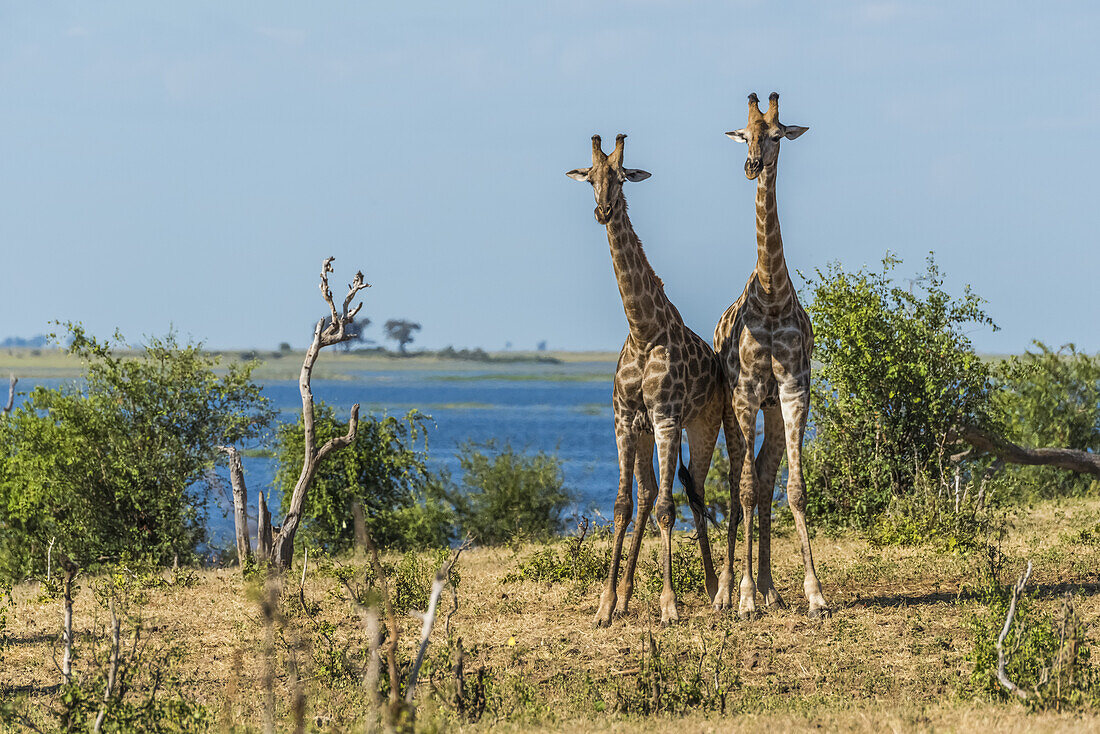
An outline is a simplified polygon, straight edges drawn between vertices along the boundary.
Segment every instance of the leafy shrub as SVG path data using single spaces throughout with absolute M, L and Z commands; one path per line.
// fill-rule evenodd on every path
M 53 559 L 67 557 L 89 568 L 104 559 L 117 560 L 128 551 L 160 564 L 189 556 L 204 537 L 207 490 L 203 475 L 219 460 L 218 445 L 256 438 L 273 415 L 258 386 L 251 381 L 252 364 L 230 364 L 222 376 L 215 374 L 217 360 L 203 354 L 200 344 L 179 345 L 174 335 L 149 339 L 142 350 L 120 352 L 122 337 L 116 333 L 114 342 L 98 342 L 78 325 L 69 324 L 69 352 L 84 362 L 83 380 L 57 389 L 35 388 L 20 407 L 0 420 L 0 575 L 16 578 L 45 573 L 46 549 L 54 540 Z
M 1007 438 L 1028 447 L 1057 447 L 1096 452 L 1100 450 L 1100 355 L 1082 354 L 1072 343 L 1054 350 L 1038 340 L 1032 349 L 998 364 L 994 374 L 999 388 L 994 395 L 994 402 L 1003 417 Z M 1011 466 L 1007 492 L 1016 497 L 1077 495 L 1100 488 L 1096 479 L 1051 467 Z
M 571 582 L 589 584 L 605 580 L 610 570 L 610 535 L 602 533 L 606 541 L 597 548 L 592 540 L 586 543 L 581 537 L 575 536 L 560 542 L 546 545 L 539 548 L 504 578 L 505 583 L 521 580 L 552 583 Z
M 887 509 L 877 516 L 867 530 L 868 539 L 874 546 L 894 545 L 913 546 L 931 543 L 947 551 L 969 552 L 983 548 L 988 537 L 997 534 L 1004 525 L 1004 518 L 967 486 L 965 490 L 960 487 L 958 498 L 920 478 L 911 494 L 894 497 Z
M 445 548 L 439 548 L 425 553 L 404 553 L 398 561 L 382 561 L 395 614 L 404 616 L 413 610 L 423 611 L 427 609 L 432 585 L 437 572 L 449 558 L 451 552 Z M 455 589 L 459 586 L 461 579 L 457 564 L 450 568 L 448 581 Z M 375 588 L 377 582 L 373 567 L 368 564 L 365 570 L 365 577 L 368 588 Z
M 702 649 L 680 650 L 674 639 L 666 639 L 659 645 L 650 632 L 643 641 L 643 652 L 637 674 L 616 680 L 612 702 L 614 709 L 622 713 L 648 716 L 659 713 L 682 714 L 690 711 L 705 710 L 725 713 L 728 695 L 742 684 L 735 664 L 731 664 L 734 650 L 728 644 L 728 629 L 720 642 L 707 649 L 705 642 L 700 642 Z
M 697 544 L 687 537 L 679 536 L 674 538 L 672 552 L 672 587 L 678 598 L 689 592 L 697 593 L 705 591 L 705 576 Z M 660 557 L 660 549 L 656 547 L 651 550 L 649 561 L 645 566 L 646 573 L 645 582 L 646 588 L 655 595 L 663 591 L 663 567 Z
M 366 527 L 379 547 L 403 549 L 445 545 L 450 539 L 453 517 L 450 509 L 440 497 L 426 469 L 424 450 L 416 448 L 419 440 L 426 441 L 425 416 L 414 410 L 400 420 L 390 416 L 360 420 L 354 443 L 329 455 L 316 471 L 304 505 L 301 532 L 305 540 L 330 552 L 340 552 L 351 548 L 355 540 L 351 505 L 356 502 L 362 505 Z M 300 417 L 296 424 L 282 424 L 277 433 L 278 464 L 274 484 L 282 493 L 282 510 L 288 511 L 293 489 L 302 467 L 304 425 Z M 339 421 L 331 407 L 319 401 L 314 410 L 317 445 L 347 433 L 347 424 Z
M 550 537 L 560 532 L 563 526 L 562 512 L 573 502 L 574 496 L 564 485 L 560 459 L 541 451 L 533 455 L 526 455 L 516 451 L 509 445 L 497 451 L 493 442 L 480 446 L 468 443 L 462 446 L 459 460 L 464 474 L 462 486 L 456 487 L 447 482 L 443 492 L 454 507 L 460 529 L 481 544 L 497 544 L 520 538 L 537 539 Z M 478 448 L 496 452 L 492 457 Z
M 990 425 L 990 369 L 975 353 L 963 327 L 969 324 L 994 325 L 982 308 L 983 301 L 966 288 L 961 299 L 953 299 L 943 288 L 943 277 L 930 254 L 925 272 L 909 290 L 893 283 L 893 270 L 901 261 L 888 254 L 879 271 L 846 272 L 836 263 L 806 281 L 812 289 L 811 314 L 815 338 L 815 356 L 822 368 L 814 374 L 811 397 L 813 427 L 804 454 L 809 509 L 820 523 L 865 526 L 890 505 L 893 496 L 910 494 L 921 477 L 937 484 L 947 481 L 948 437 L 954 428 L 963 424 Z

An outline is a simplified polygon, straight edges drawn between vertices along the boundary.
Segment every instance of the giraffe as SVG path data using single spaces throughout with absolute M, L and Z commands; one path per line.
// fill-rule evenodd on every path
M 804 589 L 811 617 L 827 616 L 829 611 L 815 570 L 805 516 L 805 487 L 802 474 L 801 451 L 809 409 L 810 369 L 813 335 L 810 320 L 798 300 L 786 266 L 777 212 L 775 187 L 780 140 L 799 138 L 809 128 L 779 123 L 777 93 L 770 94 L 768 112 L 761 114 L 756 93 L 749 95 L 748 125 L 725 135 L 749 145 L 744 171 L 749 180 L 757 179 L 756 212 L 758 262 L 741 296 L 724 314 L 715 328 L 714 346 L 727 377 L 729 401 L 723 419 L 730 462 L 731 519 L 728 531 L 728 554 L 713 604 L 718 611 L 732 607 L 733 551 L 738 520 L 745 519 L 745 544 L 738 614 L 747 618 L 756 614 L 755 594 L 758 588 L 767 607 L 785 606 L 772 580 L 770 556 L 771 507 L 777 470 L 785 448 L 788 458 L 787 496 L 799 537 L 805 570 Z M 752 577 L 752 532 L 754 507 L 759 509 L 760 529 L 757 587 Z M 764 415 L 763 446 L 753 461 L 757 414 L 761 409 Z
M 671 534 L 674 521 L 673 481 L 680 458 L 682 430 L 687 429 L 691 469 L 680 468 L 680 475 L 688 494 L 698 536 L 709 599 L 717 590 L 701 493 L 719 431 L 725 403 L 725 380 L 716 357 L 709 345 L 685 325 L 680 314 L 665 294 L 663 284 L 650 265 L 629 220 L 622 188 L 624 181 L 639 182 L 651 176 L 647 171 L 622 168 L 625 135 L 619 134 L 612 154 L 604 155 L 599 136 L 592 136 L 592 167 L 567 172 L 570 178 L 591 183 L 596 199 L 595 219 L 606 227 L 613 265 L 630 332 L 620 353 L 613 385 L 614 421 L 620 476 L 614 511 L 614 530 L 611 566 L 595 619 L 596 626 L 608 626 L 615 611 L 625 612 L 633 590 L 633 579 L 645 528 L 656 499 L 656 514 L 662 542 L 663 589 L 660 599 L 662 625 L 678 622 L 676 599 L 671 582 Z M 638 478 L 638 508 L 624 573 L 616 591 L 624 537 L 633 512 L 632 484 Z M 655 445 L 658 453 L 659 481 L 654 475 L 652 458 Z

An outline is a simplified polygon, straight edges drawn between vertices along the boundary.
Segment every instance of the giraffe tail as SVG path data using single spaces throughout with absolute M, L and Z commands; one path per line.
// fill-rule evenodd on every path
M 704 498 L 697 487 L 691 474 L 687 467 L 683 461 L 683 451 L 681 447 L 678 474 L 680 481 L 683 486 L 688 499 L 689 505 L 696 516 L 701 515 L 712 523 L 713 527 L 720 527 L 715 517 L 707 511 Z

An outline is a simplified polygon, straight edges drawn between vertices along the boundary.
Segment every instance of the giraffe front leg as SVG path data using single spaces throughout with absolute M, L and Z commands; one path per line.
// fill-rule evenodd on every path
M 659 466 L 659 486 L 656 507 L 656 514 L 662 542 L 661 553 L 663 576 L 663 589 L 660 596 L 661 622 L 662 626 L 669 626 L 679 621 L 675 592 L 672 585 L 672 531 L 675 519 L 675 508 L 673 500 L 673 484 L 679 461 L 680 437 L 680 428 L 679 421 L 674 419 L 666 419 L 654 424 Z
M 616 591 L 615 586 L 620 564 L 623 541 L 633 510 L 633 468 L 636 446 L 628 421 L 616 421 L 616 437 L 619 459 L 620 476 L 618 492 L 614 508 L 614 530 L 611 562 L 607 579 L 594 620 L 597 627 L 609 627 L 616 605 Z
M 788 460 L 788 475 L 787 488 L 788 500 L 799 537 L 805 570 L 804 590 L 809 606 L 808 617 L 817 618 L 829 616 L 831 612 L 823 596 L 820 583 L 815 569 L 805 514 L 806 501 L 804 480 L 802 474 L 801 452 L 809 406 L 808 374 L 804 384 L 780 384 L 780 398 L 786 433 L 786 445 Z
M 631 542 L 618 588 L 618 613 L 625 614 L 633 592 L 635 571 L 646 527 L 648 523 L 658 491 L 658 486 L 653 470 L 654 435 L 650 433 L 645 433 L 637 437 L 634 472 L 638 487 L 638 507 Z
M 745 551 L 742 566 L 742 578 L 740 583 L 739 618 L 750 619 L 755 617 L 757 611 L 755 602 L 756 588 L 753 578 L 752 562 L 753 546 L 753 516 L 757 500 L 755 468 L 753 457 L 753 451 L 755 444 L 755 427 L 759 401 L 751 394 L 737 396 L 735 414 L 740 430 L 743 447 L 738 492 L 745 530 Z M 731 464 L 731 477 L 736 468 Z

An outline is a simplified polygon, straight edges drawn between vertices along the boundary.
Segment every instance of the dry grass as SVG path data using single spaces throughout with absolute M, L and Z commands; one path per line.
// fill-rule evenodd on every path
M 608 731 L 855 730 L 973 730 L 1048 731 L 1100 727 L 1096 714 L 1029 713 L 1018 704 L 978 699 L 967 693 L 971 640 L 967 620 L 982 610 L 965 592 L 979 578 L 985 561 L 981 554 L 962 556 L 927 548 L 874 548 L 858 537 L 816 537 L 815 553 L 833 618 L 809 621 L 801 591 L 802 573 L 794 537 L 787 531 L 775 542 L 775 581 L 790 607 L 749 622 L 714 615 L 701 592 L 681 598 L 681 625 L 662 631 L 655 596 L 640 578 L 630 613 L 605 630 L 592 627 L 598 583 L 502 581 L 533 548 L 472 549 L 461 557 L 460 605 L 450 622 L 468 652 L 466 670 L 489 669 L 494 704 L 478 724 L 460 724 L 430 700 L 422 706 L 421 720 L 451 729 Z M 220 721 L 259 727 L 263 627 L 256 589 L 231 569 L 202 571 L 195 586 L 152 589 L 144 611 L 148 631 L 160 644 L 181 644 L 184 654 L 176 669 L 184 690 L 211 710 Z M 1018 512 L 1002 549 L 1010 561 L 1005 573 L 1013 575 L 1024 558 L 1033 558 L 1040 606 L 1052 609 L 1065 589 L 1080 591 L 1079 615 L 1088 624 L 1100 617 L 1100 541 L 1081 540 L 1076 534 L 1100 520 L 1098 499 L 1047 503 Z M 725 659 L 738 680 L 728 696 L 726 711 L 643 717 L 615 712 L 615 688 L 632 685 L 650 632 L 664 653 L 686 664 L 725 641 Z M 321 669 L 320 637 L 297 603 L 297 572 L 288 580 L 282 608 L 288 619 L 280 634 L 277 689 L 281 716 L 288 711 L 287 651 L 295 648 L 305 671 L 309 719 L 324 732 L 364 711 L 365 699 L 357 679 L 334 679 Z M 14 589 L 15 605 L 0 685 L 23 691 L 31 708 L 51 702 L 59 676 L 51 657 L 61 618 L 57 602 L 37 602 L 38 584 L 24 583 Z M 360 619 L 335 579 L 313 567 L 304 591 L 358 665 L 364 645 Z M 96 613 L 87 578 L 76 600 L 78 650 L 86 649 Z M 426 676 L 439 686 L 449 685 L 442 621 L 436 630 Z M 403 644 L 407 656 L 418 631 L 417 621 L 405 621 Z M 78 659 L 78 670 L 91 666 L 87 653 Z

